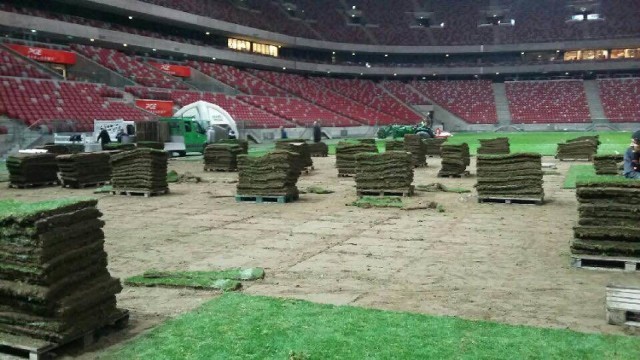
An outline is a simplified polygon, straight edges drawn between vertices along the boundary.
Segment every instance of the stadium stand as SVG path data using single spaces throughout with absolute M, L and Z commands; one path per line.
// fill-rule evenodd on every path
M 347 117 L 366 125 L 402 123 L 401 120 L 367 107 L 362 104 L 350 99 L 327 88 L 312 80 L 300 75 L 281 73 L 259 70 L 252 70 L 253 74 L 285 90 L 324 108 L 333 110 Z
M 129 78 L 139 84 L 150 87 L 181 89 L 190 89 L 186 84 L 147 65 L 123 53 L 113 49 L 107 49 L 84 45 L 74 44 L 71 47 L 76 51 L 84 55 L 98 63 Z
M 0 48 L 0 76 L 26 77 L 31 78 L 40 78 L 44 79 L 51 78 L 51 76 L 33 65 L 28 63 L 22 59 L 19 58 L 9 51 L 1 47 Z
M 271 113 L 284 118 L 301 126 L 312 126 L 314 121 L 319 121 L 322 125 L 327 127 L 336 126 L 342 127 L 351 126 L 357 126 L 362 125 L 355 121 L 315 105 L 305 100 L 292 97 L 277 97 L 255 96 L 242 95 L 237 97 L 245 102 L 253 105 Z
M 505 82 L 505 88 L 513 123 L 577 123 L 590 122 L 591 118 L 583 82 L 579 80 L 560 80 L 556 81 L 529 81 Z
M 640 121 L 640 79 L 636 78 L 629 78 L 627 79 L 610 79 L 598 80 L 599 91 L 603 108 L 606 116 L 610 122 L 636 122 Z
M 38 125 L 53 125 L 54 122 L 59 121 L 72 124 L 73 131 L 93 131 L 93 119 L 111 120 L 109 119 L 150 120 L 154 116 L 119 101 L 114 101 L 109 98 L 117 91 L 100 84 L 83 83 L 37 79 L 23 79 L 11 77 L 0 77 L 0 115 L 6 115 L 11 118 L 22 120 L 27 126 Z
M 252 75 L 233 66 L 195 61 L 189 61 L 187 64 L 200 71 L 246 94 L 264 96 L 285 97 L 290 95 L 287 92 Z
M 401 123 L 415 123 L 420 121 L 421 117 L 388 93 L 381 87 L 377 86 L 374 82 L 369 80 L 351 79 L 316 78 L 313 80 L 326 87 L 376 110 L 393 116 L 400 120 Z
M 404 103 L 413 105 L 424 104 L 428 104 L 428 102 L 414 89 L 408 84 L 400 81 L 390 81 L 386 80 L 386 81 L 381 82 L 381 87 L 382 86 L 394 96 Z
M 473 124 L 492 124 L 497 122 L 497 113 L 491 80 L 477 80 L 461 81 L 412 81 L 411 85 L 427 98 L 467 122 Z

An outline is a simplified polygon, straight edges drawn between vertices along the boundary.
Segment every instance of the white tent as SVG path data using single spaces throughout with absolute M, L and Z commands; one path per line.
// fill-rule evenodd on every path
M 229 113 L 219 106 L 205 101 L 197 101 L 183 107 L 174 114 L 175 117 L 193 117 L 197 121 L 204 123 L 207 125 L 211 124 L 212 125 L 220 126 L 224 128 L 231 128 L 238 137 L 239 133 L 235 121 Z

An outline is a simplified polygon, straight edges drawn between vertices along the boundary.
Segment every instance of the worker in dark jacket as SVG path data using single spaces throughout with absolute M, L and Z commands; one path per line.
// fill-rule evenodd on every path
M 314 121 L 313 128 L 313 139 L 314 143 L 319 143 L 321 140 L 322 135 L 320 123 L 319 125 L 318 121 Z
M 103 146 L 110 143 L 111 141 L 110 135 L 109 134 L 107 130 L 103 127 L 100 132 L 97 139 L 101 144 Z
M 624 155 L 624 169 L 623 174 L 626 178 L 635 179 L 640 179 L 640 166 L 639 162 L 640 154 L 640 131 L 636 131 L 632 136 L 632 142 L 627 150 Z

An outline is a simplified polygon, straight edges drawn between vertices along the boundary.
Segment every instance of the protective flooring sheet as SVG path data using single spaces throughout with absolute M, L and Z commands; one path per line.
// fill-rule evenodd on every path
M 122 290 L 119 280 L 110 276 L 107 267 L 107 256 L 104 250 L 101 213 L 96 209 L 96 200 L 68 199 L 35 203 L 26 203 L 10 200 L 0 202 L 0 332 L 26 336 L 56 342 L 61 342 L 105 325 L 121 312 L 116 306 L 115 295 Z

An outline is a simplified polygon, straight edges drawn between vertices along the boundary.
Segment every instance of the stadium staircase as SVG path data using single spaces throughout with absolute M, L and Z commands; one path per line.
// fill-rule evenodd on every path
M 506 96 L 506 92 L 504 83 L 492 83 L 495 100 L 498 119 L 498 123 L 500 126 L 511 125 L 511 114 L 509 110 L 509 105 L 508 100 Z
M 602 103 L 600 96 L 599 89 L 597 81 L 593 80 L 584 80 L 584 86 L 592 121 L 600 120 L 601 121 L 608 122 Z

